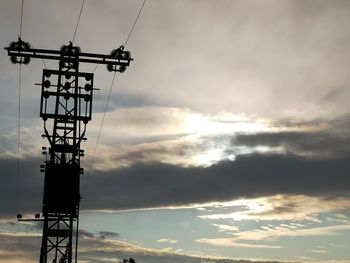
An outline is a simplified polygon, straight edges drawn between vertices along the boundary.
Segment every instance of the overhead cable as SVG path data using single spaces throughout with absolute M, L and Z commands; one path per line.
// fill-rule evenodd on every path
M 125 43 L 124 41 L 124 46 L 125 48 L 130 38 L 133 31 L 138 20 L 145 5 L 147 0 L 144 0 L 140 9 L 136 18 L 130 31 L 127 37 Z
M 75 29 L 74 34 L 72 40 L 73 45 L 75 40 L 76 35 L 80 20 L 82 12 L 84 6 L 85 0 L 83 0 L 81 6 L 78 18 Z
M 131 28 L 125 41 L 123 46 L 126 47 L 127 44 L 131 36 L 138 21 L 144 7 L 147 1 L 148 0 L 144 0 L 135 19 Z M 99 65 L 100 64 L 96 64 L 92 71 L 92 73 L 94 73 L 98 67 Z
M 102 120 L 101 122 L 99 131 L 94 149 L 93 155 L 90 163 L 89 170 L 87 171 L 91 171 L 95 157 L 100 138 L 104 122 L 106 114 L 108 108 L 112 90 L 113 88 L 116 73 L 114 73 L 108 96 L 104 111 Z M 125 47 L 129 40 L 132 34 L 140 16 L 143 9 L 147 1 L 148 0 L 144 0 L 141 6 L 127 37 L 125 42 L 124 43 L 124 47 Z M 94 73 L 98 66 L 99 65 L 96 65 L 93 70 L 93 74 Z M 86 182 L 87 178 L 85 181 L 85 186 L 86 184 Z M 85 188 L 86 187 L 82 188 L 85 189 Z

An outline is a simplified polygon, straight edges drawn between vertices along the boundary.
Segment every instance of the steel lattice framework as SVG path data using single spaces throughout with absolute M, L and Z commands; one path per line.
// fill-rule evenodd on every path
M 44 132 L 43 137 L 47 138 L 50 146 L 47 154 L 46 147 L 42 147 L 47 158 L 41 168 L 45 175 L 42 217 L 38 216 L 34 219 L 19 219 L 34 221 L 43 221 L 43 231 L 40 258 L 40 263 L 74 263 L 73 254 L 77 255 L 78 234 L 74 237 L 73 230 L 78 231 L 78 227 L 80 195 L 80 175 L 84 172 L 80 165 L 80 158 L 84 155 L 84 151 L 80 148 L 82 141 L 86 140 L 85 133 L 87 124 L 92 118 L 92 103 L 94 87 L 94 73 L 79 72 L 79 63 L 106 64 L 108 71 L 124 72 L 132 60 L 129 52 L 122 46 L 112 51 L 110 55 L 82 53 L 79 47 L 70 44 L 64 46 L 59 50 L 32 49 L 28 43 L 20 39 L 16 42 L 12 42 L 6 49 L 12 62 L 16 64 L 29 64 L 31 58 L 35 58 L 58 61 L 58 70 L 44 69 L 42 74 L 40 116 L 44 122 Z M 74 247 L 74 238 L 76 238 Z

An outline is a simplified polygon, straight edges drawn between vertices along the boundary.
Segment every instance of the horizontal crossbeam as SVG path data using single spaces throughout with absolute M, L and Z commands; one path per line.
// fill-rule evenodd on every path
M 82 63 L 102 64 L 106 65 L 109 71 L 113 71 L 124 72 L 129 65 L 132 60 L 131 56 L 129 51 L 124 51 L 124 46 L 120 46 L 119 48 L 113 50 L 109 55 L 89 53 L 81 52 L 79 47 L 73 45 L 71 41 L 69 45 L 64 45 L 60 50 L 36 49 L 31 48 L 29 43 L 25 42 L 19 38 L 17 42 L 11 42 L 9 46 L 4 48 L 8 53 L 8 55 L 13 63 L 25 64 L 29 64 L 31 58 L 43 59 L 50 60 L 57 60 L 61 63 L 71 63 L 72 65 Z
M 130 66 L 130 61 L 134 60 L 132 58 L 128 59 L 118 58 L 120 59 L 115 59 L 108 55 L 101 54 L 85 53 L 80 53 L 76 56 L 70 56 L 70 59 L 74 60 L 76 59 L 80 62 L 84 63 L 103 64 L 107 65 L 108 64 L 123 66 Z M 8 51 L 8 56 L 13 56 L 27 58 L 49 59 L 50 60 L 61 60 L 61 52 L 57 50 L 35 49 L 31 49 L 19 51 L 14 50 L 9 47 L 3 48 Z

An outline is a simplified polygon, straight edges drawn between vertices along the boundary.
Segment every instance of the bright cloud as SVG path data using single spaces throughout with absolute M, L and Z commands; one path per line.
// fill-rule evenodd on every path
M 345 198 L 336 198 L 330 199 L 300 195 L 278 195 L 274 196 L 264 197 L 253 199 L 242 199 L 230 202 L 225 202 L 221 204 L 216 204 L 216 206 L 229 207 L 242 207 L 239 211 L 228 213 L 202 215 L 198 216 L 203 219 L 231 219 L 236 221 L 247 220 L 295 220 L 299 221 L 304 220 L 317 220 L 317 216 L 322 213 L 342 211 L 350 208 L 350 200 Z
M 269 240 L 280 237 L 289 237 L 312 236 L 336 235 L 340 234 L 339 233 L 350 229 L 350 224 L 345 225 L 338 225 L 319 227 L 304 228 L 296 229 L 291 229 L 287 227 L 282 227 L 278 226 L 260 230 L 260 229 L 253 230 L 249 231 L 244 231 L 234 234 L 234 239 L 239 240 Z
M 163 243 L 167 243 L 174 244 L 178 242 L 177 240 L 169 239 L 163 238 L 165 239 L 160 239 L 155 242 Z
M 334 225 L 336 226 L 316 227 L 312 228 L 292 229 L 286 227 L 282 227 L 278 226 L 274 227 L 246 231 L 242 231 L 237 233 L 231 234 L 234 236 L 230 238 L 202 238 L 194 240 L 197 242 L 215 246 L 230 247 L 253 248 L 282 248 L 282 246 L 265 244 L 252 244 L 242 243 L 242 241 L 254 242 L 259 241 L 273 241 L 281 237 L 292 237 L 313 236 L 336 235 L 345 230 L 350 230 L 350 225 Z M 318 249 L 319 250 L 309 250 L 315 253 L 326 253 L 326 251 L 322 252 Z
M 250 248 L 271 248 L 273 249 L 282 248 L 282 246 L 265 245 L 259 244 L 253 244 L 239 243 L 235 242 L 235 239 L 229 238 L 215 238 L 211 239 L 205 238 L 195 239 L 196 242 L 201 243 L 217 246 L 230 247 Z
M 103 170 L 129 166 L 136 162 L 160 162 L 182 166 L 198 166 L 207 167 L 225 160 L 234 161 L 237 156 L 256 153 L 269 154 L 284 154 L 291 151 L 296 155 L 311 156 L 319 154 L 298 148 L 292 148 L 282 142 L 277 145 L 270 145 L 262 143 L 255 145 L 248 145 L 234 141 L 237 136 L 250 136 L 267 133 L 272 135 L 287 132 L 296 133 L 305 132 L 309 133 L 322 131 L 330 127 L 321 124 L 281 125 L 280 123 L 274 124 L 272 120 L 261 118 L 237 115 L 225 112 L 209 115 L 202 114 L 183 108 L 149 106 L 151 107 L 137 107 L 117 109 L 108 113 L 103 129 L 101 140 L 98 146 L 95 168 Z M 93 140 L 97 135 L 102 114 L 95 114 L 95 120 L 90 126 L 88 132 L 89 141 L 83 145 L 89 158 L 95 147 Z
M 216 227 L 219 229 L 219 232 L 227 232 L 225 231 L 232 232 L 238 232 L 239 230 L 239 228 L 235 226 L 226 225 L 214 224 L 212 225 Z

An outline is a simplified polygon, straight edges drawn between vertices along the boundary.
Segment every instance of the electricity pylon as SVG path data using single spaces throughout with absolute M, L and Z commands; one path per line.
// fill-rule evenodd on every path
M 46 155 L 46 159 L 40 170 L 45 173 L 42 218 L 38 215 L 32 221 L 43 221 L 43 230 L 40 257 L 40 263 L 73 263 L 73 250 L 77 256 L 78 235 L 76 235 L 75 250 L 73 242 L 73 229 L 78 232 L 80 193 L 80 175 L 84 173 L 80 165 L 80 159 L 85 153 L 80 147 L 81 142 L 86 140 L 85 134 L 87 122 L 91 121 L 94 77 L 93 73 L 79 72 L 79 63 L 106 64 L 108 71 L 124 72 L 132 60 L 129 52 L 122 46 L 112 51 L 110 55 L 82 53 L 79 47 L 75 46 L 71 43 L 58 50 L 32 49 L 28 43 L 20 39 L 16 42 L 12 42 L 6 49 L 12 62 L 16 64 L 28 64 L 32 58 L 58 61 L 58 70 L 48 69 L 43 69 L 41 88 L 40 116 L 44 122 L 44 132 L 43 137 L 47 138 L 50 146 L 48 152 L 44 146 L 42 153 Z

